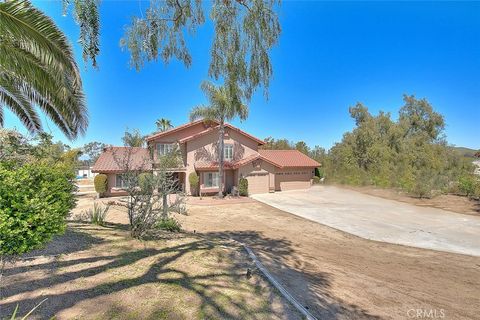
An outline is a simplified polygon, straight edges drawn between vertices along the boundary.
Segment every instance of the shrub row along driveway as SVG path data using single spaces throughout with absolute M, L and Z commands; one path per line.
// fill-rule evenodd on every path
M 189 215 L 178 217 L 186 230 L 210 234 L 215 233 L 235 238 L 250 246 L 265 265 L 298 300 L 320 319 L 407 319 L 413 310 L 437 310 L 437 315 L 443 310 L 446 319 L 471 319 L 478 318 L 480 283 L 480 257 L 415 248 L 367 240 L 285 212 L 262 203 L 252 203 L 204 206 L 190 205 Z
M 480 216 L 469 216 L 429 207 L 422 207 L 363 194 L 355 191 L 343 189 L 331 186 L 317 186 L 310 189 L 269 194 L 261 194 L 252 196 L 256 199 L 277 208 L 302 217 L 367 239 L 422 248 L 480 256 Z

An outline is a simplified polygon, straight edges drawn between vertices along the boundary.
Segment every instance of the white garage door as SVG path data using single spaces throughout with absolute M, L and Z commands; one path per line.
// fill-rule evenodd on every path
M 246 177 L 248 181 L 248 190 L 249 194 L 269 193 L 269 178 L 268 173 L 256 173 L 252 172 Z
M 276 190 L 283 191 L 310 188 L 311 184 L 310 180 L 312 175 L 311 169 L 303 169 L 299 170 L 292 170 L 281 172 L 276 173 L 275 180 Z

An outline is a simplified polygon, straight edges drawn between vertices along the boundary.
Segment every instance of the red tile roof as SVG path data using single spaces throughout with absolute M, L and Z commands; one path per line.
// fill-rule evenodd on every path
M 149 141 L 161 137 L 166 136 L 172 133 L 177 132 L 197 124 L 199 123 L 206 122 L 208 122 L 203 119 L 202 119 L 195 121 L 184 124 L 165 131 L 163 132 L 156 133 L 152 135 L 146 137 L 146 140 Z M 215 121 L 209 121 L 212 122 L 215 124 L 219 124 Z
M 147 148 L 131 147 L 109 147 L 102 153 L 92 168 L 92 172 L 99 173 L 110 173 L 123 172 L 127 167 L 131 170 L 143 170 L 147 171 L 152 169 L 149 152 Z
M 237 161 L 231 162 L 225 162 L 224 167 L 227 169 L 236 169 L 258 159 L 265 161 L 279 168 L 287 168 L 310 167 L 318 167 L 321 165 L 316 161 L 296 150 L 259 150 L 258 153 L 246 157 Z M 214 170 L 218 169 L 218 162 L 206 162 L 198 161 L 194 163 L 197 170 L 207 170 L 211 169 Z
M 196 161 L 194 164 L 194 166 L 196 170 L 210 170 L 210 169 L 214 170 L 218 170 L 219 166 L 217 161 L 210 162 L 206 161 Z M 230 169 L 234 168 L 234 163 L 232 162 L 225 161 L 224 164 L 224 168 L 226 169 Z
M 322 165 L 304 154 L 297 150 L 259 150 L 260 155 L 264 158 L 274 163 L 278 166 L 282 168 L 295 167 L 318 167 Z

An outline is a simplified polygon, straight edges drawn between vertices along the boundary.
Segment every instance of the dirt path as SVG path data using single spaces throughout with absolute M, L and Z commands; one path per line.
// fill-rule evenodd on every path
M 480 258 L 468 256 L 407 247 L 366 240 L 284 212 L 260 203 L 250 203 L 216 207 L 190 206 L 189 216 L 179 217 L 185 228 L 190 231 L 225 234 L 241 240 L 251 246 L 274 275 L 293 292 L 296 298 L 321 319 L 365 319 L 370 318 L 393 319 L 407 319 L 419 312 L 429 315 L 444 315 L 444 319 L 479 319 L 480 291 Z

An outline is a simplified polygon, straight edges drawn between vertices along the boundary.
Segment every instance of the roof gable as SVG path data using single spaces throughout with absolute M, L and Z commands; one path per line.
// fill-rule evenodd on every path
M 192 127 L 202 123 L 204 124 L 204 126 L 203 130 L 208 129 L 208 128 L 218 124 L 218 122 L 214 121 L 205 121 L 204 119 L 200 119 L 200 120 L 195 121 L 184 124 L 177 127 L 175 127 L 165 131 L 156 133 L 145 138 L 147 142 L 160 138 L 167 137 L 176 133 L 192 128 Z
M 219 126 L 217 121 L 206 121 L 202 119 L 192 122 L 188 123 L 166 131 L 157 133 L 147 137 L 146 139 L 148 142 L 157 139 L 162 138 L 166 138 L 171 135 L 178 133 L 184 130 L 187 130 L 192 127 L 201 123 L 204 123 L 204 128 L 198 132 L 189 135 L 182 138 L 177 141 L 180 143 L 184 143 L 193 140 L 209 133 L 215 130 L 218 130 Z M 238 128 L 226 122 L 225 127 L 242 135 L 257 143 L 259 145 L 263 145 L 265 142 L 262 140 L 253 136 Z

